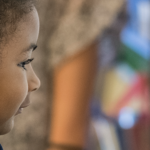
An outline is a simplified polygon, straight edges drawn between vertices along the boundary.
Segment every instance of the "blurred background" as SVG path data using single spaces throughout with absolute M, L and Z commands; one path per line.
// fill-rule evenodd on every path
M 91 109 L 92 123 L 95 133 L 95 137 L 98 139 L 97 144 L 101 150 L 150 150 L 150 145 L 149 141 L 150 137 L 150 105 L 149 101 L 150 99 L 149 84 L 150 70 L 149 66 L 150 54 L 150 0 L 128 0 L 126 7 L 126 22 L 123 26 L 122 30 L 119 34 L 119 38 L 115 38 L 116 34 L 111 34 L 116 30 L 110 31 L 110 30 L 105 34 L 100 43 L 100 47 L 99 56 L 100 59 L 99 74 L 97 79 L 95 97 L 94 95 Z
M 149 86 L 150 84 L 150 70 L 149 66 L 150 60 L 150 0 L 126 0 L 126 2 L 116 16 L 112 24 L 104 30 L 98 39 L 98 56 L 99 60 L 98 65 L 98 71 L 95 84 L 94 92 L 91 99 L 90 106 L 90 126 L 88 130 L 88 136 L 86 142 L 87 150 L 150 150 L 150 102 L 149 104 L 150 96 Z M 32 101 L 32 105 L 24 111 L 24 113 L 16 118 L 15 127 L 11 133 L 0 137 L 0 140 L 5 150 L 37 150 L 46 149 L 47 145 L 47 141 L 49 134 L 50 114 L 49 109 L 52 108 L 48 99 L 52 99 L 52 94 L 48 91 L 53 91 L 53 85 L 48 83 L 52 82 L 51 70 L 47 70 L 47 56 L 48 52 L 43 50 L 47 48 L 44 44 L 47 39 L 47 32 L 44 28 L 43 8 L 46 7 L 46 3 L 41 2 L 38 8 L 41 21 L 41 35 L 38 42 L 39 50 L 34 54 L 36 59 L 33 65 L 42 83 L 40 90 L 31 95 Z

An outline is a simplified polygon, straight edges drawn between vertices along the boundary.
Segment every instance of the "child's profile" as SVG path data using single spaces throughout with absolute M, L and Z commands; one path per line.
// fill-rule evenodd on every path
M 33 70 L 31 65 L 31 61 L 33 60 L 32 56 L 32 52 L 35 50 L 39 32 L 39 18 L 33 0 L 0 0 L 0 135 L 8 133 L 12 129 L 14 125 L 14 119 L 16 115 L 22 112 L 22 109 L 30 105 L 29 94 L 39 88 L 40 82 L 38 78 L 35 74 Z

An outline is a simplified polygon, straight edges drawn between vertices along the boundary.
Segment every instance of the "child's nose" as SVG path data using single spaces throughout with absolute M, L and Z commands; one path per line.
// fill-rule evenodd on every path
M 28 91 L 31 92 L 37 90 L 40 86 L 40 80 L 39 79 L 33 70 L 33 68 L 30 73 L 30 76 L 28 80 L 28 89 L 29 87 Z

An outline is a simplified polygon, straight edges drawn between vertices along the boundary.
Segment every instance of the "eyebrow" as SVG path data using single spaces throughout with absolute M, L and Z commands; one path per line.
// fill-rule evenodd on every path
M 28 48 L 23 50 L 22 52 L 27 52 L 31 50 L 34 51 L 37 47 L 37 45 L 32 43 Z

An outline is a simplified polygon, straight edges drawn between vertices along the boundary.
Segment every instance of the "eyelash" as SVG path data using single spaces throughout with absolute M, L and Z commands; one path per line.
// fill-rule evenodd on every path
M 18 63 L 18 66 L 24 68 L 22 69 L 27 70 L 25 67 L 25 65 L 29 64 L 35 59 L 33 58 L 31 59 L 29 59 L 25 61 L 20 63 L 19 65 Z

